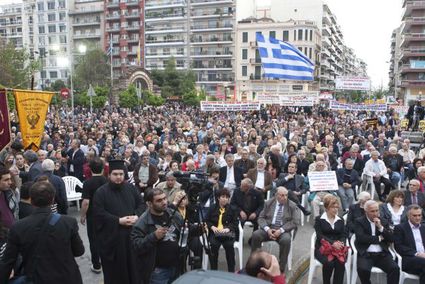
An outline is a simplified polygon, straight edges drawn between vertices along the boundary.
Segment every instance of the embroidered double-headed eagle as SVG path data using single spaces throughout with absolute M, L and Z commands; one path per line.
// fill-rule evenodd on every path
M 26 116 L 27 122 L 31 125 L 31 129 L 35 129 L 35 127 L 37 124 L 40 118 L 40 115 L 37 113 L 33 114 L 29 114 Z

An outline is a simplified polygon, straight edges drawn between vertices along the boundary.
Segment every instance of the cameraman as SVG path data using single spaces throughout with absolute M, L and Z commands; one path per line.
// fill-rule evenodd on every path
M 193 264 L 193 269 L 200 269 L 202 266 L 202 245 L 199 237 L 202 232 L 202 226 L 197 222 L 199 222 L 197 213 L 191 205 L 190 207 L 185 191 L 181 190 L 175 193 L 173 202 L 169 206 L 173 211 L 177 210 L 176 214 L 179 214 L 185 222 L 186 226 L 189 230 L 189 235 L 187 241 L 187 247 L 192 251 L 194 256 L 194 260 L 189 262 Z M 187 248 L 183 255 L 183 260 L 179 263 L 183 266 L 180 269 L 181 273 L 185 273 L 186 264 L 186 260 L 189 250 L 188 252 Z M 180 243 L 180 245 L 186 245 L 184 244 Z

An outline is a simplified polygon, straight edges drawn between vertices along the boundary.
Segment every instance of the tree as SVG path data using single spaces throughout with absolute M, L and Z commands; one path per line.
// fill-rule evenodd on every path
M 182 99 L 185 104 L 193 106 L 199 106 L 200 102 L 206 99 L 206 96 L 204 92 L 202 92 L 198 94 L 196 90 L 196 89 L 193 90 L 183 95 Z
M 103 87 L 110 86 L 110 66 L 107 56 L 101 49 L 97 48 L 86 51 L 87 53 L 76 58 L 77 64 L 76 62 L 73 81 L 74 83 L 74 90 L 80 92 L 88 89 L 91 83 L 94 87 L 99 86 Z
M 165 103 L 165 99 L 160 96 L 155 95 L 153 94 L 148 90 L 144 90 L 143 95 L 142 95 L 146 104 L 148 105 L 155 106 L 160 106 L 164 104 Z
M 140 105 L 140 101 L 136 93 L 136 89 L 134 85 L 130 85 L 127 89 L 119 94 L 119 105 L 122 107 L 126 108 L 130 108 L 135 107 Z
M 94 88 L 96 94 L 97 95 L 92 98 L 93 107 L 96 108 L 103 108 L 108 100 L 108 97 L 109 91 L 108 87 L 100 87 L 98 86 Z M 87 96 L 87 89 L 85 92 L 75 96 L 75 103 L 76 105 L 80 105 L 86 107 L 90 107 L 90 97 Z
M 31 60 L 29 52 L 25 49 L 16 49 L 12 42 L 7 43 L 3 40 L 0 39 L 0 84 L 8 88 L 18 88 L 25 89 L 31 87 L 31 76 L 39 67 L 39 61 Z

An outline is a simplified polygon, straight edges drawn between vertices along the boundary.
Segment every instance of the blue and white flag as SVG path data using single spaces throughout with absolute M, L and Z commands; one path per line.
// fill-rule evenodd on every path
M 295 47 L 288 43 L 272 38 L 268 38 L 257 32 L 256 38 L 263 68 L 265 77 L 289 80 L 314 80 L 314 65 L 308 57 L 307 57 Z
M 107 55 L 110 56 L 111 56 L 113 51 L 113 46 L 112 35 L 111 33 L 110 38 L 109 45 L 107 51 Z

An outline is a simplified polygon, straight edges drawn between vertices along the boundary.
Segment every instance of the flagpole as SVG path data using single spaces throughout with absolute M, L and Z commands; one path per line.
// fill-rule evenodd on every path
M 110 72 L 111 87 L 110 91 L 109 106 L 110 108 L 111 106 L 112 101 L 112 97 L 113 79 L 113 46 L 112 37 L 112 33 L 110 33 L 110 47 L 109 45 L 110 53 L 110 65 L 111 63 Z

